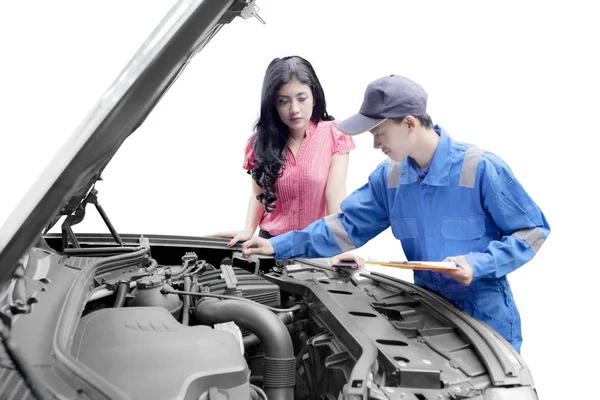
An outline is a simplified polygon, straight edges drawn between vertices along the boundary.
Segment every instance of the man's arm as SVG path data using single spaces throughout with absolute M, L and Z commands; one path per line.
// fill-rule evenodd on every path
M 386 187 L 387 181 L 386 174 L 387 166 L 383 163 L 369 176 L 369 182 L 348 196 L 341 204 L 341 213 L 333 214 L 316 221 L 301 231 L 293 231 L 269 239 L 275 252 L 275 257 L 279 259 L 302 258 L 313 258 L 330 257 L 360 247 L 384 230 L 389 227 L 388 209 Z
M 466 254 L 465 257 L 473 269 L 473 279 L 479 279 L 489 277 L 497 278 L 506 275 L 531 260 L 540 248 L 550 233 L 550 226 L 541 210 L 527 193 L 514 176 L 507 165 L 500 159 L 491 154 L 483 159 L 479 167 L 483 178 L 481 189 L 484 207 L 502 233 L 500 240 L 492 241 L 484 251 Z

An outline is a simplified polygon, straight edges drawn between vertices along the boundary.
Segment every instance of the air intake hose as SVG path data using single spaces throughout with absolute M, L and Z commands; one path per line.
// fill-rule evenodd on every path
M 249 331 L 258 336 L 263 344 L 265 355 L 264 380 L 264 390 L 270 400 L 292 400 L 295 381 L 295 359 L 293 351 L 293 346 L 289 332 L 283 322 L 271 311 L 257 304 L 235 300 L 227 300 L 207 299 L 198 303 L 194 311 L 196 318 L 204 324 L 213 324 L 233 321 L 240 327 Z
M 114 305 L 115 308 L 123 307 L 124 306 L 129 289 L 130 285 L 130 282 L 125 280 L 121 280 L 118 284 L 116 293 L 116 297 Z

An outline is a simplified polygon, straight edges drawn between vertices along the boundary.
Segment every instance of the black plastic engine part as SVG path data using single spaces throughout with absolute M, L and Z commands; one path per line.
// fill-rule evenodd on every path
M 199 287 L 199 291 L 207 290 L 211 293 L 220 294 L 234 295 L 255 301 L 262 304 L 276 307 L 280 306 L 281 300 L 279 287 L 272 283 L 241 268 L 228 266 L 227 270 L 232 269 L 235 275 L 231 277 L 222 270 L 208 271 L 199 276 L 197 280 Z M 235 282 L 235 287 L 232 288 L 231 282 Z
M 163 307 L 128 307 L 99 310 L 82 318 L 75 335 L 72 347 L 74 357 L 125 392 L 133 399 L 153 400 L 182 398 L 195 400 L 214 387 L 227 391 L 230 399 L 249 399 L 249 371 L 237 340 L 232 333 L 217 331 L 207 326 L 183 326 Z

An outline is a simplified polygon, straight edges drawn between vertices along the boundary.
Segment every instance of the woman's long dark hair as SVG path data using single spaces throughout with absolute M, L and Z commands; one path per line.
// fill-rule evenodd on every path
M 311 64 L 298 55 L 275 59 L 269 64 L 263 81 L 260 116 L 254 127 L 254 133 L 251 140 L 256 159 L 255 160 L 251 175 L 263 191 L 257 198 L 264 206 L 266 212 L 273 212 L 275 207 L 274 203 L 277 199 L 275 192 L 275 183 L 281 172 L 286 148 L 290 133 L 289 129 L 281 120 L 276 109 L 276 95 L 280 88 L 285 84 L 292 81 L 297 81 L 310 87 L 314 101 L 314 106 L 311 118 L 312 122 L 329 121 L 335 119 L 327 113 L 324 91 Z

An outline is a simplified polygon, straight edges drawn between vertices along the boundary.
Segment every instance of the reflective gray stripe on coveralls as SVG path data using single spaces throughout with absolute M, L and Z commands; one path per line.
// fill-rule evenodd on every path
M 356 249 L 356 247 L 351 240 L 347 232 L 338 217 L 339 214 L 332 214 L 325 217 L 324 219 L 331 233 L 342 252 L 346 252 L 350 250 Z
M 540 229 L 536 228 L 532 228 L 528 229 L 522 229 L 514 232 L 511 236 L 514 236 L 524 240 L 530 247 L 533 252 L 537 253 L 543 244 L 545 240 L 544 236 Z
M 459 186 L 464 187 L 470 188 L 474 188 L 476 179 L 477 169 L 478 164 L 481 156 L 486 151 L 482 149 L 475 146 L 471 146 L 467 151 L 464 158 L 463 164 L 460 175 Z
M 393 189 L 398 187 L 400 177 L 401 173 L 401 168 L 402 162 L 395 162 L 391 160 L 388 162 L 388 166 L 387 185 L 388 189 Z

